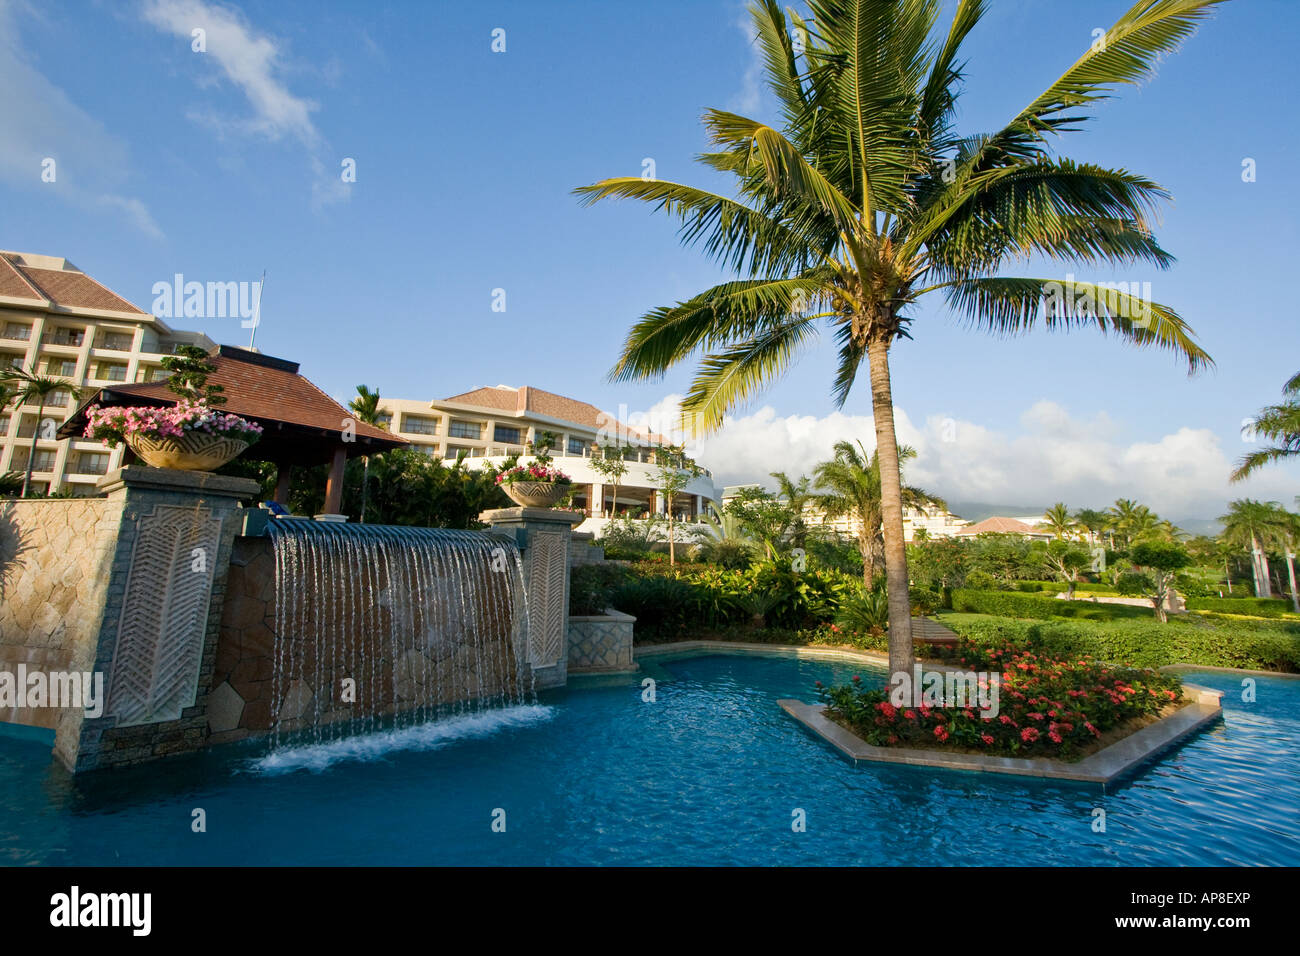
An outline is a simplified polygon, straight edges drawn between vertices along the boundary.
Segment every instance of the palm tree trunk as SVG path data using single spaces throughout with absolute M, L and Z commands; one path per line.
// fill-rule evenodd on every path
M 1294 565 L 1294 553 L 1288 548 L 1286 552 L 1286 557 L 1290 590 L 1293 608 L 1298 613 L 1300 613 L 1300 596 L 1297 595 L 1297 589 Z
M 875 553 L 871 543 L 864 531 L 858 534 L 858 544 L 864 567 L 863 574 L 864 583 L 868 591 L 873 587 L 875 576 Z
M 44 396 L 38 405 L 38 411 L 29 448 L 29 453 L 26 471 L 20 497 L 26 498 L 28 494 L 34 469 L 34 460 L 44 407 Z
M 902 490 L 892 402 L 892 393 L 888 360 L 888 341 L 876 336 L 868 345 L 868 354 L 874 419 L 880 475 L 881 505 L 889 615 L 889 658 L 891 675 L 901 673 L 911 674 L 914 666 L 907 564 L 902 515 Z
M 1259 544 L 1254 534 L 1252 534 L 1252 543 L 1255 550 L 1255 557 L 1258 567 L 1256 578 L 1256 597 L 1272 598 L 1272 592 L 1269 567 L 1266 554 Z M 1259 587 L 1262 582 L 1262 594 Z
M 366 523 L 366 515 L 368 492 L 368 483 L 369 455 L 363 457 L 363 481 L 361 505 L 360 523 Z

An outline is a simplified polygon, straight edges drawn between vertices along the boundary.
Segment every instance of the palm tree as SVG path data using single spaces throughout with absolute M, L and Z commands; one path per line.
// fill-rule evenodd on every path
M 1143 538 L 1158 537 L 1172 529 L 1176 531 L 1169 522 L 1164 522 L 1146 506 L 1137 503 L 1130 499 L 1116 499 L 1115 504 L 1107 512 L 1113 537 L 1123 539 L 1123 548 L 1128 548 Z
M 1273 447 L 1258 450 L 1243 457 L 1229 478 L 1233 482 L 1239 482 L 1267 463 L 1286 459 L 1300 454 L 1300 373 L 1296 373 L 1284 386 L 1283 393 L 1290 397 L 1288 401 L 1277 405 L 1267 406 L 1257 413 L 1252 427 L 1255 434 L 1274 442 Z
M 25 405 L 36 405 L 38 409 L 29 447 L 27 465 L 21 492 L 23 498 L 29 493 L 44 410 L 52 395 L 61 391 L 68 392 L 74 402 L 80 394 L 80 390 L 68 380 L 59 377 L 40 375 L 34 363 L 28 369 L 12 368 L 0 372 L 0 386 L 8 393 L 4 404 L 19 410 Z
M 868 456 L 860 442 L 839 441 L 833 447 L 834 457 L 814 466 L 813 477 L 819 491 L 810 496 L 810 501 L 828 518 L 847 516 L 856 527 L 859 551 L 862 557 L 864 582 L 868 588 L 874 587 L 876 566 L 883 558 L 888 569 L 888 561 L 884 554 L 883 521 L 883 484 L 880 458 L 876 450 Z M 900 489 L 903 505 L 924 512 L 926 507 L 946 508 L 944 501 L 917 488 L 903 485 Z M 900 463 L 916 458 L 917 452 L 905 444 L 897 449 Z
M 1080 526 L 1076 519 L 1072 517 L 1067 506 L 1062 502 L 1058 502 L 1045 512 L 1043 518 L 1043 525 L 1059 539 L 1068 540 L 1078 533 Z
M 357 386 L 357 397 L 353 398 L 349 404 L 349 409 L 359 422 L 377 427 L 385 427 L 381 420 L 380 396 L 377 390 L 372 390 L 363 384 Z M 366 454 L 363 458 L 363 480 L 360 515 L 360 523 L 365 523 L 368 497 L 368 482 L 370 466 L 370 456 Z
M 784 472 L 770 472 L 770 476 L 777 481 L 777 498 L 783 502 L 791 515 L 789 529 L 793 546 L 802 548 L 806 542 L 808 531 L 804 515 L 805 507 L 811 499 L 810 480 L 808 476 L 801 476 L 797 482 L 793 480 Z
M 781 375 L 824 323 L 839 349 L 832 396 L 843 406 L 865 361 L 869 374 L 882 486 L 881 498 L 890 612 L 890 670 L 911 670 L 913 660 L 901 486 L 888 351 L 901 336 L 911 337 L 917 301 L 935 292 L 967 323 L 996 335 L 1091 325 L 1137 344 L 1164 347 L 1185 358 L 1191 371 L 1211 362 L 1179 315 L 1162 305 L 1079 281 L 1004 277 L 1000 271 L 1010 260 L 1034 254 L 1060 262 L 1164 268 L 1173 260 L 1150 233 L 1151 213 L 1169 195 L 1159 184 L 1135 174 L 1054 156 L 1049 149 L 1056 135 L 1081 128 L 1087 107 L 1122 84 L 1140 83 L 1190 34 L 1218 0 L 1140 0 L 1001 130 L 960 136 L 953 127 L 962 78 L 961 44 L 985 13 L 986 0 L 958 0 L 950 28 L 934 32 L 942 0 L 809 0 L 810 21 L 784 11 L 776 0 L 759 0 L 750 7 L 768 81 L 781 106 L 780 129 L 733 113 L 709 109 L 703 120 L 716 149 L 699 157 L 711 170 L 734 176 L 738 199 L 688 185 L 637 177 L 610 178 L 577 190 L 586 202 L 623 197 L 646 202 L 682 220 L 682 237 L 740 275 L 676 304 L 651 310 L 631 329 L 612 375 L 616 381 L 655 378 L 700 352 L 700 365 L 682 407 L 692 434 L 716 429 L 729 409 Z
M 1080 530 L 1086 532 L 1094 542 L 1100 542 L 1109 526 L 1108 517 L 1105 512 L 1093 509 L 1080 509 L 1074 513 L 1075 524 Z
M 1251 499 L 1241 499 L 1231 502 L 1228 513 L 1219 518 L 1224 527 L 1223 540 L 1239 549 L 1250 549 L 1256 596 L 1267 598 L 1272 596 L 1266 549 L 1286 538 L 1290 530 L 1290 524 L 1285 511 L 1278 502 L 1262 502 Z

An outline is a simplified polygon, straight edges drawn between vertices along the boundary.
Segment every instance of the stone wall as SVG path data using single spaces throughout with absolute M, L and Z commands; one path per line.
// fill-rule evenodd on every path
M 69 671 L 74 658 L 84 659 L 97 636 L 105 604 L 109 574 L 121 521 L 121 511 L 104 499 L 76 499 L 11 500 L 0 503 L 0 670 L 15 674 L 20 663 L 30 670 Z M 0 721 L 55 729 L 61 712 L 51 707 L 34 708 L 0 707 Z
M 602 616 L 569 616 L 567 646 L 568 673 L 629 671 L 637 669 L 633 658 L 633 629 L 636 618 L 610 609 Z

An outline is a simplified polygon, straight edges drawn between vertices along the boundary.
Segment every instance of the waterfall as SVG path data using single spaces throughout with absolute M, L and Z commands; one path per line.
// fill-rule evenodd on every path
M 531 671 L 524 658 L 529 628 L 520 554 L 513 542 L 478 531 L 331 523 L 285 518 L 269 522 L 275 560 L 274 743 L 329 740 L 535 701 Z

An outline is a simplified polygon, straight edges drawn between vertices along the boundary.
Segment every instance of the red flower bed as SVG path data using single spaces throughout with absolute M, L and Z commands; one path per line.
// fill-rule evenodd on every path
M 896 706 L 890 699 L 889 688 L 865 687 L 856 676 L 849 685 L 817 688 L 829 716 L 852 730 L 868 743 L 879 746 L 945 746 L 999 755 L 1073 757 L 1109 730 L 1136 719 L 1155 716 L 1182 697 L 1178 678 L 1151 670 L 1117 667 L 1088 658 L 1063 658 L 1009 643 L 998 647 L 978 646 L 963 639 L 948 655 L 950 663 L 966 671 L 980 671 L 1001 676 L 997 713 L 993 718 L 969 707 Z

